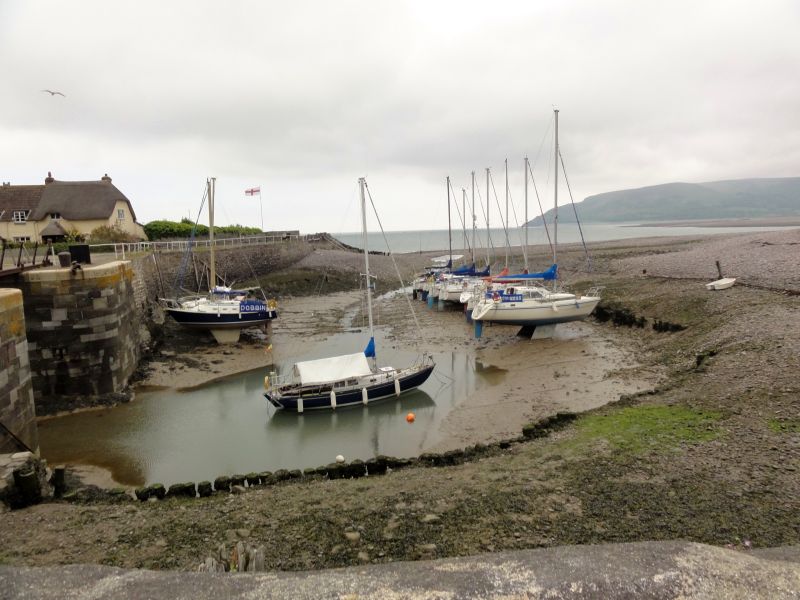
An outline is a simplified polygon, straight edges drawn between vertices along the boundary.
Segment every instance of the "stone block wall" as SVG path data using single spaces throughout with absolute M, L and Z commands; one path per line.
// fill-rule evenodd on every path
M 23 296 L 32 379 L 37 411 L 43 414 L 101 403 L 103 398 L 123 390 L 137 366 L 139 355 L 139 332 L 133 285 L 133 269 L 128 261 L 116 261 L 110 263 L 78 269 L 54 269 L 31 271 L 23 274 L 21 285 Z
M 0 425 L 0 454 L 17 452 L 24 449 L 14 436 L 35 452 L 38 448 L 38 438 L 31 373 L 29 361 L 22 293 L 15 289 L 0 289 Z
M 254 273 L 259 276 L 292 266 L 313 252 L 316 247 L 329 247 L 328 243 L 314 244 L 301 240 L 290 240 L 282 243 L 217 249 L 216 253 L 217 273 L 230 283 L 239 284 L 253 279 Z M 195 264 L 181 252 L 158 252 L 155 262 L 152 255 L 139 256 L 132 259 L 137 279 L 137 288 L 140 284 L 144 289 L 136 292 L 146 294 L 150 300 L 162 296 L 173 297 L 175 283 L 180 280 L 179 274 L 183 268 L 183 287 L 187 290 L 195 290 L 195 265 L 199 271 L 202 267 L 201 263 L 207 263 L 209 259 L 207 248 L 195 249 Z M 161 286 L 162 281 L 165 289 L 162 293 Z M 178 292 L 178 296 L 187 292 Z

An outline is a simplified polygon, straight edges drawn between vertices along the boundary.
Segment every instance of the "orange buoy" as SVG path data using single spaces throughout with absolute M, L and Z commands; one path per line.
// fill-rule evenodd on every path
M 415 420 L 415 415 L 413 412 L 409 412 L 406 417 L 406 421 L 409 423 L 413 423 Z

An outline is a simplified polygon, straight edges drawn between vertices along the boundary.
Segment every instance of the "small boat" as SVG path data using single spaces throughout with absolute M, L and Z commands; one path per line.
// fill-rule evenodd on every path
M 424 353 L 420 360 L 411 366 L 399 369 L 388 366 L 378 367 L 376 360 L 372 307 L 372 300 L 367 237 L 365 190 L 366 182 L 364 178 L 359 178 L 361 200 L 367 307 L 370 335 L 369 342 L 363 352 L 295 363 L 290 374 L 286 376 L 268 375 L 265 379 L 265 397 L 275 408 L 302 413 L 306 410 L 335 409 L 339 407 L 365 405 L 380 400 L 401 395 L 422 385 L 429 377 L 435 366 L 431 357 Z
M 720 290 L 727 289 L 732 287 L 736 281 L 736 278 L 724 278 L 705 284 L 706 290 Z
M 209 281 L 213 287 L 206 295 L 199 295 L 176 298 L 161 298 L 160 302 L 165 310 L 173 319 L 184 327 L 209 330 L 219 344 L 236 343 L 239 339 L 241 329 L 266 324 L 277 317 L 276 305 L 274 301 L 262 300 L 255 297 L 252 290 L 236 290 L 216 285 L 216 275 L 214 233 L 214 204 L 215 178 L 210 178 L 207 182 L 207 189 L 209 212 L 209 241 L 210 274 Z

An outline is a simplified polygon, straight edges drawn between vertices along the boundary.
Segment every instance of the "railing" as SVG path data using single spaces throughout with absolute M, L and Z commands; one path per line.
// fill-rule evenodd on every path
M 156 251 L 186 251 L 189 247 L 196 248 L 206 248 L 211 245 L 210 240 L 188 240 L 118 243 L 92 244 L 89 248 L 96 249 L 101 252 L 110 250 L 100 250 L 104 249 L 113 249 L 116 258 L 126 259 L 126 254 Z M 288 241 L 298 240 L 311 242 L 326 241 L 330 239 L 324 234 L 287 234 L 283 235 L 260 235 L 229 238 L 214 238 L 214 248 L 224 248 L 282 243 Z
M 52 244 L 48 243 L 44 245 L 40 246 L 38 242 L 33 243 L 33 247 L 29 248 L 24 244 L 19 244 L 18 248 L 7 247 L 6 241 L 0 238 L 0 273 L 6 274 L 6 270 L 10 275 L 11 273 L 52 264 L 50 258 L 54 253 Z M 6 268 L 5 264 L 9 258 L 12 262 L 11 268 Z M 37 258 L 40 260 L 37 265 Z

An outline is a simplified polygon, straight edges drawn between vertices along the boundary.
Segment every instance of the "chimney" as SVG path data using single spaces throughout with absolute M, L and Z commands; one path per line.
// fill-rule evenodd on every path
M 50 171 L 48 171 L 48 174 L 46 178 L 45 179 L 45 184 L 49 184 L 54 182 L 55 181 Z
M 111 183 L 112 179 L 109 177 L 107 173 L 101 178 L 101 181 L 108 183 Z

